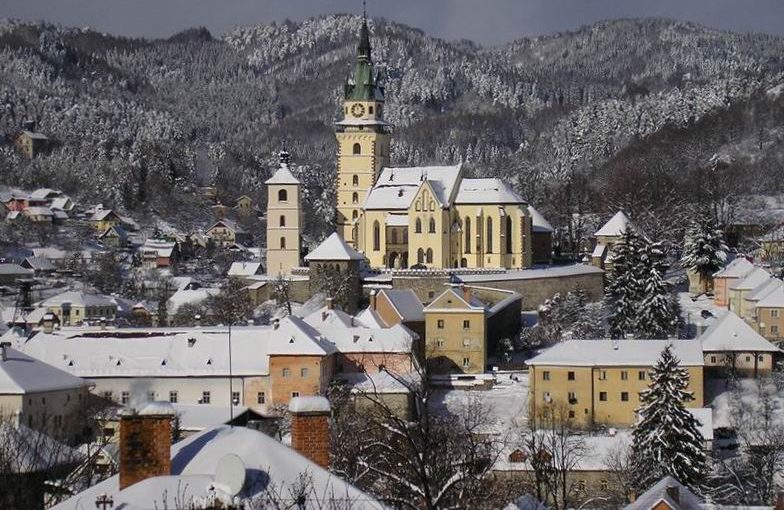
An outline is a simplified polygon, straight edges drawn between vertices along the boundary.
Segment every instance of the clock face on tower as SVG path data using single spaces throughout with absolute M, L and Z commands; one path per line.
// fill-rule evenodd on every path
M 356 103 L 352 105 L 351 109 L 351 113 L 354 117 L 358 118 L 363 116 L 365 112 L 365 108 L 364 105 Z

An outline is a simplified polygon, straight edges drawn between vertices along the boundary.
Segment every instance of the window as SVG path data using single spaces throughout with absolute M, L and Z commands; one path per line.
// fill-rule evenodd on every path
M 129 400 L 129 393 L 128 391 L 125 391 L 121 392 L 121 403 L 124 404 L 128 404 Z
M 102 397 L 107 400 L 113 400 L 113 392 L 111 391 L 103 391 L 102 393 Z M 45 403 L 45 400 L 42 402 Z
M 543 371 L 542 376 L 543 380 L 548 381 L 550 380 L 550 372 L 548 371 Z
M 603 491 L 607 491 L 609 486 L 608 485 L 608 481 L 606 480 L 601 480 L 600 483 L 600 489 Z
M 359 179 L 358 175 L 353 175 L 352 180 L 352 185 L 355 187 L 359 186 Z
M 575 380 L 575 372 L 573 371 L 569 371 L 568 374 L 568 380 L 573 381 Z
M 154 391 L 150 391 L 149 393 L 148 391 L 148 400 L 151 401 L 155 401 L 156 397 L 156 393 Z
M 626 402 L 630 401 L 629 400 L 629 396 L 628 392 L 621 392 L 621 401 Z
M 209 391 L 203 391 L 202 394 L 202 398 L 200 402 L 202 404 L 210 404 L 211 402 L 211 392 Z
M 576 489 L 577 491 L 582 492 L 586 491 L 586 481 L 584 480 L 579 480 L 577 483 L 577 487 Z
M 438 320 L 437 321 L 437 328 L 440 329 L 444 329 L 444 320 L 440 319 Z
M 283 215 L 282 214 L 279 218 L 279 226 L 281 227 L 285 227 L 286 225 L 285 216 Z
M 178 392 L 175 390 L 173 390 L 169 392 L 169 399 L 170 403 L 177 403 L 178 401 Z
M 390 243 L 393 244 L 398 244 L 398 236 L 397 229 L 393 228 L 390 231 Z
M 646 372 L 644 371 L 638 371 L 638 380 L 642 381 L 646 380 Z
M 464 338 L 463 341 L 463 347 L 467 348 L 470 347 L 471 344 L 471 340 L 467 338 Z
M 470 320 L 463 320 L 463 329 L 470 329 Z
M 492 218 L 488 217 L 487 222 L 486 232 L 487 240 L 486 253 L 493 253 L 493 233 L 492 231 L 493 227 Z
M 428 248 L 426 254 L 426 262 L 428 263 L 432 263 L 433 261 L 433 250 L 430 248 Z
M 232 405 L 239 405 L 240 401 L 240 392 L 236 391 L 237 392 L 232 392 Z
M 606 371 L 603 370 L 599 372 L 599 376 L 598 379 L 603 381 L 607 379 L 607 375 Z
M 422 223 L 420 218 L 417 218 L 415 224 L 415 233 L 422 233 Z
M 280 249 L 285 249 L 286 247 L 286 241 L 285 237 L 280 237 L 279 243 L 280 245 Z
M 714 365 L 717 361 L 717 357 L 715 355 L 711 355 L 710 358 L 711 363 L 714 363 Z
M 746 362 L 751 362 L 751 356 L 746 356 L 745 359 Z
M 290 368 L 283 368 L 282 372 L 282 376 L 285 377 L 290 377 Z
M 357 204 L 359 201 L 358 193 L 357 192 L 353 192 L 352 195 L 352 202 L 353 204 Z
M 569 418 L 571 419 L 575 418 L 575 411 L 573 410 L 569 410 L 568 413 Z
M 506 247 L 506 253 L 509 254 L 513 253 L 513 235 L 512 220 L 510 216 L 506 216 L 506 231 L 505 235 Z
M 773 335 L 778 335 L 779 333 L 779 327 L 776 325 L 772 325 L 770 328 L 770 333 Z
M 308 375 L 308 368 L 306 367 L 304 367 L 300 369 L 300 376 L 303 377 L 307 377 Z
M 628 380 L 628 371 L 624 371 L 626 370 L 622 371 L 621 372 L 621 380 Z
M 355 155 L 360 155 L 361 153 L 361 145 L 358 143 L 354 143 L 352 149 L 352 154 Z
M 356 220 L 358 216 L 358 212 L 357 210 L 353 210 L 352 213 L 352 219 L 355 220 Z
M 464 247 L 465 253 L 471 253 L 471 222 L 470 217 L 466 217 L 464 225 L 465 240 Z
M 436 341 L 437 347 L 442 348 L 444 345 L 444 339 L 442 338 L 437 338 Z
M 770 312 L 770 316 L 773 318 L 778 318 L 779 316 L 779 310 L 777 309 L 772 309 Z
M 603 402 L 606 402 L 607 400 L 607 392 L 600 392 L 599 396 L 599 400 Z
M 287 202 L 287 190 L 283 189 L 282 189 L 278 191 L 278 201 L 281 202 Z
M 466 368 L 470 367 L 470 358 L 464 357 L 463 360 L 463 367 Z
M 369 106 L 368 111 L 370 115 L 371 113 L 371 116 L 374 112 L 374 108 L 373 106 Z
M 574 404 L 577 403 L 577 399 L 576 394 L 575 392 L 568 392 L 568 401 L 570 404 Z
M 266 397 L 265 392 L 258 392 L 257 395 L 257 404 L 265 404 L 266 400 Z
M 378 221 L 374 221 L 373 228 L 373 248 L 376 252 L 380 250 L 380 225 Z
M 763 354 L 759 354 L 758 356 L 758 360 L 759 362 L 763 362 L 765 360 L 765 356 Z
M 300 395 L 301 394 L 297 391 L 292 391 L 291 396 L 293 398 L 299 397 Z
M 429 230 L 428 228 L 429 233 L 436 233 L 436 224 L 435 219 L 431 217 L 429 220 Z

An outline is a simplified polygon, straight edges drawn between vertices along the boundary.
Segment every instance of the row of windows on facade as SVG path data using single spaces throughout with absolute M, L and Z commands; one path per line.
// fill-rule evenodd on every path
M 714 364 L 718 362 L 718 357 L 714 355 L 710 355 L 710 362 Z M 763 354 L 758 354 L 757 359 L 759 362 L 763 362 L 765 358 Z M 747 355 L 745 356 L 745 360 L 748 364 L 749 363 L 753 360 L 751 355 Z
M 568 392 L 567 397 L 568 403 L 573 405 L 579 403 L 575 392 Z M 604 402 L 608 402 L 608 392 L 602 390 L 599 394 L 599 401 Z M 629 402 L 629 392 L 624 391 L 619 394 L 620 401 L 625 402 Z M 548 403 L 552 402 L 552 397 L 550 392 L 543 392 L 543 401 Z M 638 391 L 638 400 L 642 401 L 642 394 Z M 570 417 L 573 418 L 574 416 L 572 412 L 570 412 Z M 588 411 L 586 408 L 585 412 L 587 415 Z
M 442 319 L 438 319 L 437 322 L 437 328 L 440 329 L 444 329 L 445 327 L 445 321 Z M 466 329 L 470 329 L 470 320 L 463 320 L 463 329 L 468 330 Z
M 507 216 L 505 222 L 505 234 L 500 234 L 505 240 L 506 253 L 509 254 L 513 253 L 513 223 L 511 217 Z M 493 243 L 493 218 L 489 217 L 486 220 L 486 253 L 493 253 L 494 248 Z M 465 236 L 464 247 L 464 253 L 471 253 L 471 220 L 466 216 L 463 228 Z M 375 221 L 373 225 L 373 247 L 374 251 L 380 251 L 381 247 L 380 236 L 381 238 L 381 226 L 379 221 Z M 476 251 L 482 252 L 482 234 L 481 227 L 477 233 L 476 244 Z M 435 219 L 431 217 L 428 221 L 428 233 L 436 234 L 436 223 Z M 415 222 L 415 233 L 421 234 L 423 226 L 421 218 L 417 218 Z M 397 230 L 393 228 L 390 232 L 390 244 L 397 244 Z M 407 244 L 407 231 L 403 230 L 403 242 Z M 354 192 L 354 202 L 358 202 L 358 195 Z M 432 258 L 427 262 L 432 262 Z
M 647 376 L 647 372 L 643 370 L 638 371 L 638 380 L 642 381 L 646 380 Z M 599 371 L 598 380 L 608 380 L 607 372 L 606 370 Z M 542 380 L 547 381 L 551 380 L 551 375 L 550 371 L 542 371 Z M 570 381 L 574 381 L 576 378 L 576 373 L 573 371 L 567 371 L 567 379 Z M 621 380 L 628 380 L 628 371 L 624 370 L 620 372 L 620 376 Z
M 439 358 L 435 361 L 442 366 L 448 366 L 452 363 L 450 359 L 444 358 Z M 470 368 L 471 366 L 471 361 L 469 357 L 463 357 L 462 360 L 462 367 L 465 368 Z
M 445 344 L 445 340 L 442 338 L 437 338 L 436 341 L 436 345 L 439 350 L 444 348 Z M 470 348 L 472 345 L 472 339 L 468 338 L 464 338 L 463 341 L 463 347 L 466 348 Z
M 52 418 L 52 423 L 54 427 L 58 428 L 63 426 L 63 419 L 62 415 L 54 415 Z M 32 429 L 36 423 L 32 413 L 27 415 L 27 426 Z M 40 418 L 40 426 L 45 428 L 48 424 L 48 417 L 44 412 Z
M 211 391 L 203 391 L 201 399 L 196 403 L 201 404 L 211 404 Z M 169 403 L 179 403 L 179 391 L 173 390 L 169 392 Z M 130 403 L 130 392 L 126 391 L 121 391 L 120 403 L 126 405 Z M 266 403 L 266 392 L 257 392 L 256 399 L 257 404 L 262 405 Z M 240 401 L 240 392 L 232 392 L 232 401 L 235 405 L 239 405 Z M 112 391 L 104 391 L 101 396 L 107 400 L 114 400 L 114 395 Z M 147 394 L 148 400 L 155 401 L 157 394 L 153 390 Z M 292 392 L 292 397 L 299 396 L 299 392 Z

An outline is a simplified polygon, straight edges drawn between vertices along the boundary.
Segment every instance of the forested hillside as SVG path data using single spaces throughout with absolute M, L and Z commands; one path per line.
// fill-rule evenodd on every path
M 374 59 L 387 77 L 387 119 L 396 125 L 392 159 L 396 165 L 464 161 L 472 174 L 506 177 L 557 225 L 568 226 L 573 212 L 604 212 L 624 204 L 634 216 L 669 217 L 660 228 L 672 231 L 696 201 L 732 205 L 732 194 L 780 192 L 784 141 L 784 40 L 766 35 L 740 35 L 667 20 L 622 20 L 599 23 L 573 32 L 517 41 L 500 47 L 483 48 L 469 42 L 447 42 L 402 25 L 375 19 L 371 27 Z M 309 234 L 317 238 L 330 228 L 335 163 L 333 130 L 344 82 L 354 56 L 360 19 L 355 16 L 328 16 L 301 22 L 238 28 L 219 38 L 202 29 L 189 30 L 166 40 L 132 40 L 81 29 L 7 22 L 0 24 L 0 132 L 12 136 L 28 118 L 56 142 L 50 153 L 29 163 L 6 144 L 0 151 L 0 178 L 4 184 L 58 187 L 78 197 L 149 215 L 161 215 L 184 228 L 203 226 L 209 216 L 195 186 L 215 184 L 224 203 L 245 192 L 263 201 L 262 183 L 275 165 L 275 153 L 285 145 L 306 184 Z M 717 184 L 711 192 L 701 192 L 707 179 Z

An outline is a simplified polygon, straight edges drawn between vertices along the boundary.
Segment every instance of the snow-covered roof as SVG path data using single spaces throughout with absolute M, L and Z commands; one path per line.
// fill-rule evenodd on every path
M 410 354 L 415 334 L 403 326 L 398 324 L 392 327 L 377 329 L 357 326 L 352 328 L 329 326 L 319 328 L 321 338 L 333 345 L 336 350 L 344 354 L 361 353 Z
M 170 313 L 176 313 L 183 305 L 190 304 L 199 304 L 205 302 L 210 298 L 219 294 L 219 289 L 210 288 L 188 289 L 183 288 L 176 291 L 167 301 L 167 308 Z
M 381 317 L 375 312 L 371 307 L 366 308 L 356 315 L 356 319 L 362 324 L 367 327 L 374 328 L 383 328 L 388 327 Z
M 46 199 L 60 194 L 59 191 L 48 188 L 40 188 L 35 190 L 30 194 L 30 198 L 35 199 Z
M 753 271 L 755 267 L 749 260 L 744 257 L 740 257 L 733 260 L 726 266 L 713 274 L 714 278 L 738 278 L 743 277 Z
M 110 297 L 100 294 L 94 294 L 81 291 L 67 291 L 39 302 L 37 306 L 44 307 L 56 307 L 66 303 L 76 306 L 101 307 L 114 306 L 115 302 Z
M 415 383 L 419 375 L 415 372 L 391 375 L 388 371 L 371 372 L 364 372 L 340 374 L 338 378 L 342 381 L 350 385 L 352 393 L 360 393 L 371 394 L 375 393 L 398 394 L 405 394 L 410 393 L 410 383 Z
M 424 307 L 423 312 L 446 311 L 450 310 L 457 311 L 457 309 L 444 308 L 443 303 L 444 300 L 451 302 L 453 299 L 463 304 L 466 308 L 476 310 L 484 310 L 487 306 L 480 300 L 472 295 L 466 299 L 459 290 L 454 287 L 450 287 L 433 299 L 433 301 L 426 307 Z
M 463 275 L 459 274 L 455 275 L 456 279 L 465 283 L 473 283 L 522 280 L 549 278 L 554 278 L 578 275 L 595 274 L 601 274 L 605 272 L 602 269 L 591 265 L 581 264 L 571 264 L 567 265 L 543 267 L 536 267 L 519 270 L 513 270 L 496 273 L 487 273 L 469 274 Z
M 27 354 L 77 376 L 88 378 L 113 377 L 171 377 L 194 376 L 227 376 L 229 372 L 228 357 L 228 328 L 186 328 L 103 330 L 78 328 L 59 330 L 49 334 L 40 332 L 25 342 L 20 348 Z M 233 327 L 231 333 L 232 370 L 235 376 L 268 375 L 268 355 L 307 355 L 324 356 L 335 351 L 334 345 L 320 337 L 318 332 L 295 316 L 280 320 L 279 326 Z
M 757 308 L 784 308 L 784 286 L 779 286 L 757 302 L 756 305 Z
M 607 245 L 601 243 L 597 243 L 592 253 L 592 257 L 595 258 L 600 258 L 604 256 L 608 248 Z
M 291 399 L 288 408 L 290 412 L 295 413 L 329 412 L 331 409 L 330 404 L 327 398 L 320 396 L 302 396 L 300 397 L 295 397 Z
M 215 228 L 221 226 L 231 230 L 236 233 L 247 233 L 244 229 L 239 226 L 236 221 L 229 219 L 224 218 L 217 221 L 207 229 L 207 233 L 208 233 Z
M 118 474 L 53 507 L 53 510 L 75 510 L 85 508 L 85 502 L 93 503 L 98 495 L 105 494 L 113 499 L 115 507 L 133 509 L 179 508 L 180 502 L 206 499 L 211 492 L 226 497 L 216 483 L 216 465 L 228 454 L 234 454 L 240 458 L 245 467 L 246 489 L 238 498 L 246 501 L 263 497 L 266 491 L 287 496 L 290 490 L 301 485 L 302 477 L 306 476 L 312 485 L 305 493 L 301 508 L 311 510 L 327 507 L 336 500 L 345 502 L 348 507 L 360 509 L 381 509 L 386 508 L 377 501 L 273 438 L 261 432 L 243 427 L 218 426 L 194 435 L 172 446 L 171 475 L 149 478 L 120 491 Z
M 258 274 L 261 270 L 261 262 L 249 262 L 243 261 L 241 262 L 233 262 L 230 267 L 228 271 L 228 276 L 252 276 Z
M 3 464 L 4 471 L 18 474 L 25 473 L 51 473 L 54 467 L 78 463 L 83 458 L 79 452 L 43 433 L 32 429 L 22 424 L 6 420 L 0 424 L 0 442 L 3 446 Z
M 166 258 L 170 258 L 174 250 L 176 243 L 172 241 L 161 240 L 157 239 L 148 239 L 141 248 L 144 253 L 154 254 L 157 257 Z
M 423 312 L 424 306 L 412 289 L 383 289 L 378 292 L 379 296 L 383 294 L 392 306 L 394 310 L 403 322 L 419 322 L 424 321 L 424 316 Z
M 702 345 L 702 349 L 706 352 L 738 351 L 743 352 L 778 352 L 779 350 L 753 329 L 749 324 L 732 312 L 728 312 L 723 317 L 719 318 L 700 336 L 699 340 Z
M 364 209 L 408 209 L 422 184 L 425 181 L 429 182 L 437 199 L 442 207 L 447 207 L 451 204 L 461 172 L 461 164 L 452 166 L 434 166 L 422 167 L 384 168 L 374 186 L 368 195 L 364 205 Z
M 557 344 L 525 362 L 533 367 L 539 365 L 590 366 L 651 366 L 655 365 L 666 346 L 672 345 L 674 353 L 682 366 L 703 366 L 704 362 L 701 342 L 696 340 L 616 340 L 602 339 L 600 340 L 569 340 Z
M 773 276 L 767 271 L 761 268 L 756 268 L 744 277 L 737 280 L 729 285 L 729 290 L 744 290 L 749 291 L 754 289 L 765 282 Z
M 47 136 L 41 133 L 27 130 L 23 130 L 22 133 L 23 134 L 31 138 L 31 139 L 40 140 L 48 140 Z
M 334 326 L 350 328 L 359 325 L 365 326 L 354 319 L 350 314 L 338 309 L 330 308 L 325 305 L 320 309 L 314 311 L 303 318 L 306 323 L 317 329 L 326 326 Z
M 483 178 L 479 179 L 461 179 L 458 193 L 455 199 L 455 204 L 525 204 L 525 200 L 518 194 L 505 182 L 500 179 L 494 178 Z
M 67 258 L 68 252 L 59 248 L 55 247 L 43 247 L 41 248 L 33 248 L 33 252 L 34 256 L 38 257 L 42 257 L 46 258 L 50 260 L 62 260 Z
M 658 508 L 657 504 L 664 502 L 669 508 L 677 510 L 695 510 L 703 508 L 703 502 L 685 486 L 671 476 L 665 476 L 652 487 L 643 493 L 632 503 L 624 507 L 624 510 L 650 510 L 654 508 Z M 674 500 L 667 490 L 671 488 L 677 488 L 678 494 L 677 500 Z
M 7 348 L 7 360 L 0 362 L 0 394 L 23 394 L 74 389 L 87 386 L 87 382 L 80 378 L 28 355 L 13 348 Z
M 409 224 L 409 218 L 407 214 L 388 214 L 385 219 L 385 222 L 387 226 L 407 227 Z
M 614 236 L 618 237 L 622 236 L 629 226 L 630 225 L 630 221 L 626 214 L 622 211 L 618 211 L 614 216 L 597 231 L 595 232 L 594 236 L 606 236 L 610 237 Z
M 51 204 L 51 208 L 54 209 L 65 210 L 73 208 L 73 203 L 71 202 L 69 197 L 57 197 L 52 200 Z
M 532 220 L 533 232 L 553 232 L 554 228 L 540 212 L 530 204 L 528 206 L 529 215 L 530 213 Z
M 754 288 L 745 298 L 747 301 L 758 301 L 766 297 L 780 287 L 784 286 L 784 282 L 778 278 L 772 277 Z
M 9 263 L 0 263 L 0 275 L 10 275 L 29 276 L 33 276 L 33 271 L 29 269 L 23 267 L 17 264 Z
M 305 257 L 306 261 L 362 260 L 365 258 L 362 255 L 348 245 L 337 233 L 333 233 Z
M 30 206 L 32 207 L 27 207 L 24 211 L 25 214 L 35 216 L 53 216 L 53 212 L 49 207 L 41 206 Z
M 108 217 L 113 215 L 119 218 L 113 210 L 109 209 L 97 209 L 89 219 L 89 221 L 103 221 Z
M 287 164 L 283 163 L 270 178 L 265 181 L 265 184 L 269 185 L 272 184 L 277 185 L 290 184 L 297 185 L 301 183 L 291 172 Z

